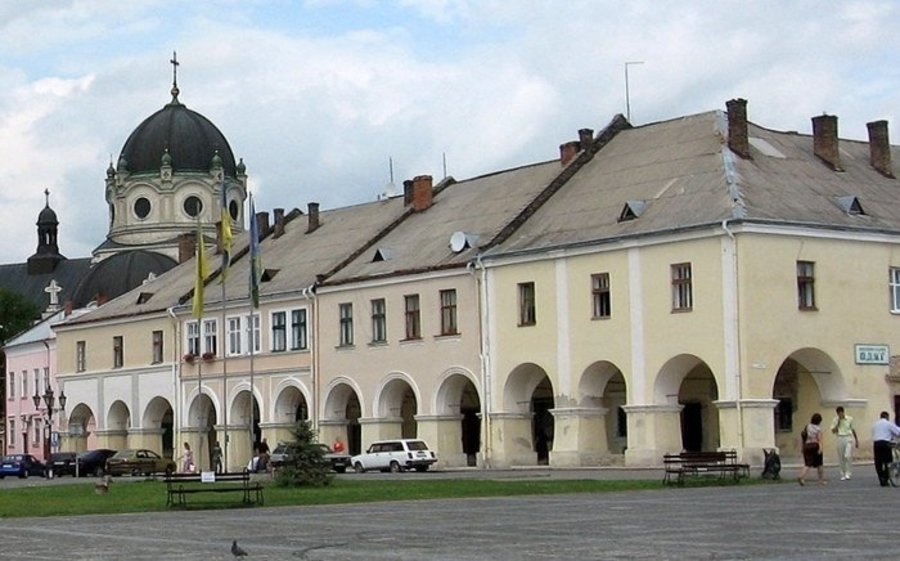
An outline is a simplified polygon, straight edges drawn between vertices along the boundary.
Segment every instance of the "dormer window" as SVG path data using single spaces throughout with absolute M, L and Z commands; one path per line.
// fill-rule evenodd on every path
M 640 217 L 646 207 L 646 202 L 639 200 L 628 200 L 624 206 L 619 216 L 618 221 L 619 222 L 634 220 Z
M 372 262 L 378 262 L 385 261 L 391 259 L 392 255 L 393 255 L 393 251 L 387 248 L 378 248 L 375 253 L 373 257 Z
M 837 199 L 838 204 L 845 213 L 853 215 L 866 215 L 866 214 L 857 196 L 842 196 Z

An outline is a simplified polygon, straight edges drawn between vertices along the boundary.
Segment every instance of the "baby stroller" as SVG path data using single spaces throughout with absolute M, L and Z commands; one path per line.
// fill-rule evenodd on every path
M 776 449 L 764 449 L 764 468 L 762 474 L 762 478 L 776 480 L 780 479 L 781 463 L 780 457 Z

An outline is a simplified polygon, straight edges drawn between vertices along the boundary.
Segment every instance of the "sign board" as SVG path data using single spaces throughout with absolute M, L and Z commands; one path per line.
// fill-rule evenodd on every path
M 201 471 L 201 483 L 214 483 L 216 479 L 215 478 L 215 471 Z
M 888 345 L 868 344 L 855 344 L 855 364 L 889 365 L 890 361 L 890 351 Z
M 54 449 L 59 447 L 59 434 L 56 430 L 51 433 L 51 445 Z

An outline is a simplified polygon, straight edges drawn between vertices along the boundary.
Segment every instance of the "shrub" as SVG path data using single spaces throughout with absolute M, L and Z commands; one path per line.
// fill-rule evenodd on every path
M 293 430 L 294 441 L 286 444 L 287 451 L 283 464 L 276 470 L 275 481 L 278 486 L 321 486 L 328 485 L 333 477 L 330 472 L 330 464 L 324 457 L 321 447 L 316 445 L 317 440 L 315 432 L 311 428 L 308 420 L 299 420 Z

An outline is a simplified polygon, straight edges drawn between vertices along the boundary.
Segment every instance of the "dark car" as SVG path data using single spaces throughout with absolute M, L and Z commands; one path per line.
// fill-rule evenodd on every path
M 325 461 L 329 462 L 331 469 L 339 473 L 344 473 L 350 465 L 350 455 L 342 452 L 334 452 L 328 445 L 321 443 L 315 443 L 313 446 L 320 448 Z M 272 466 L 277 468 L 289 460 L 291 447 L 296 446 L 296 443 L 280 443 L 273 451 L 270 457 L 270 462 Z
M 168 471 L 175 471 L 176 467 L 174 462 L 170 459 L 161 457 L 158 453 L 147 449 L 125 449 L 117 452 L 107 460 L 106 468 L 108 474 L 113 475 L 129 474 L 134 475 L 151 475 L 155 473 L 162 473 Z
M 48 472 L 54 476 L 75 475 L 75 463 L 77 454 L 74 452 L 58 452 L 56 453 L 52 453 L 46 467 Z
M 3 457 L 0 461 L 0 480 L 8 475 L 22 478 L 26 478 L 32 475 L 39 476 L 44 476 L 45 472 L 45 465 L 31 454 L 12 454 Z
M 95 449 L 81 452 L 77 456 L 78 470 L 79 476 L 95 476 L 99 477 L 105 475 L 107 460 L 117 453 L 115 450 L 107 449 Z

